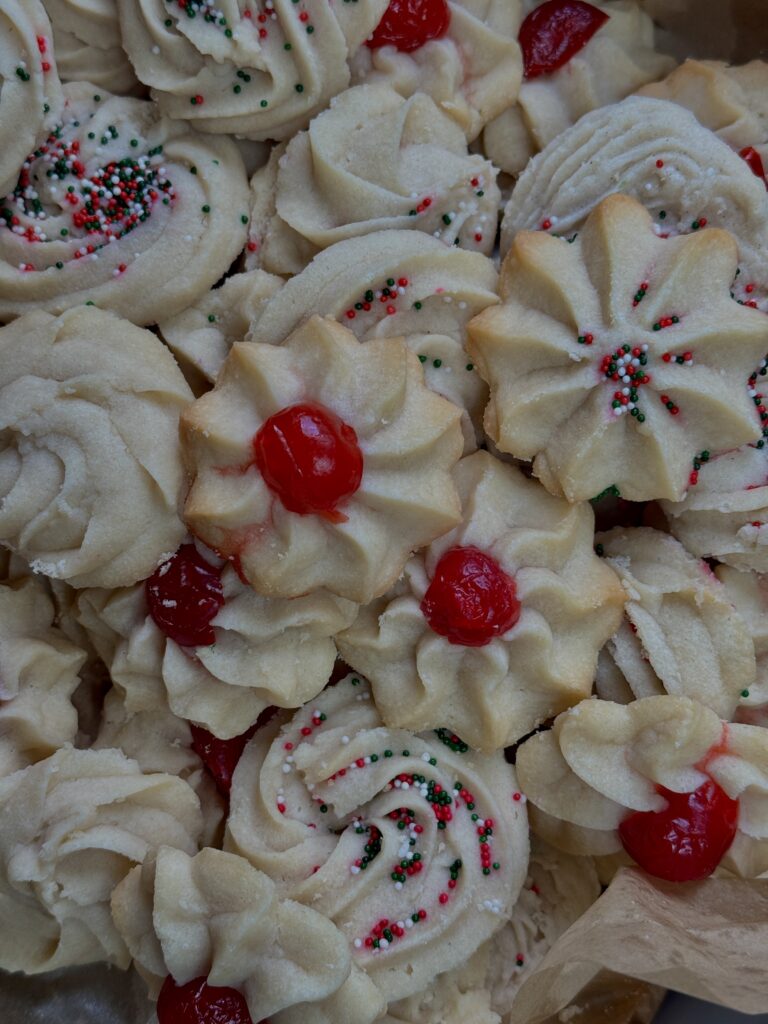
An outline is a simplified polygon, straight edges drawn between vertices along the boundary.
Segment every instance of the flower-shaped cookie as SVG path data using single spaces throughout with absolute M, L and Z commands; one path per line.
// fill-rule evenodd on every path
M 500 113 L 517 95 L 522 77 L 522 58 L 516 36 L 520 20 L 520 0 L 402 0 L 392 0 L 386 13 L 365 45 L 358 50 L 352 62 L 354 82 L 387 83 L 405 98 L 420 92 L 428 94 L 440 108 L 458 123 L 470 141 L 476 138 L 486 123 Z
M 225 847 L 244 856 L 276 881 L 281 894 L 313 907 L 334 921 L 352 945 L 354 961 L 393 1001 L 422 991 L 437 975 L 461 965 L 508 919 L 526 875 L 528 856 L 527 820 L 513 770 L 501 754 L 481 755 L 468 752 L 443 731 L 418 735 L 384 727 L 366 682 L 352 674 L 290 717 L 283 716 L 255 734 L 235 771 Z
M 193 397 L 169 351 L 151 333 L 101 310 L 80 307 L 55 318 L 44 312 L 30 313 L 0 331 L 0 540 L 32 563 L 34 570 L 80 587 L 129 585 L 149 575 L 178 545 L 185 531 L 178 514 L 183 477 L 177 433 L 180 413 Z
M 251 139 L 284 139 L 301 129 L 349 83 L 348 59 L 375 27 L 386 7 L 386 0 L 358 0 L 348 3 L 301 4 L 290 0 L 268 0 L 253 7 L 240 1 L 217 6 L 209 1 L 189 6 L 184 0 L 144 0 L 137 6 L 134 0 L 117 0 L 123 44 L 139 79 L 150 87 L 164 115 L 193 122 L 203 131 L 234 134 Z
M 45 0 L 45 6 L 52 23 L 56 55 L 60 77 L 65 82 L 85 82 L 119 95 L 140 94 L 143 90 L 122 47 L 116 0 L 51 0 Z
M 569 59 L 554 70 L 524 79 L 516 102 L 486 126 L 483 136 L 483 148 L 495 165 L 510 174 L 519 174 L 531 157 L 588 112 L 619 101 L 642 86 L 662 76 L 674 66 L 674 59 L 655 51 L 653 21 L 633 0 L 620 0 L 612 3 L 599 2 L 590 4 L 594 12 L 596 31 Z M 542 0 L 524 0 L 523 9 L 528 16 L 542 5 Z M 530 44 L 535 47 L 535 33 Z
M 61 119 L 40 148 L 29 152 L 16 184 L 0 204 L 0 320 L 7 320 L 30 310 L 44 309 L 56 313 L 85 302 L 113 310 L 138 324 L 149 324 L 182 310 L 219 279 L 244 247 L 248 217 L 248 188 L 243 161 L 234 141 L 199 134 L 184 124 L 161 117 L 150 101 L 113 96 L 81 81 L 63 87 L 66 100 Z
M 316 696 L 331 676 L 337 652 L 331 637 L 352 622 L 357 605 L 320 589 L 292 599 L 266 598 L 241 581 L 232 565 L 221 566 L 210 553 L 203 555 L 187 543 L 147 581 L 122 590 L 83 590 L 78 602 L 78 618 L 110 672 L 112 680 L 124 693 L 125 705 L 129 713 L 161 711 L 167 705 L 178 716 L 205 727 L 219 737 L 228 739 L 242 734 L 268 706 L 297 707 Z M 211 605 L 201 618 L 199 612 L 202 601 Z
M 331 108 L 313 119 L 307 131 L 294 136 L 281 156 L 274 156 L 265 170 L 257 173 L 251 183 L 255 208 L 260 211 L 249 232 L 249 242 L 257 247 L 258 266 L 278 274 L 298 274 L 320 250 L 344 239 L 387 229 L 415 229 L 488 256 L 494 247 L 500 195 L 494 165 L 477 154 L 469 154 L 463 131 L 422 92 L 406 100 L 386 85 L 369 85 L 349 89 L 332 101 Z
M 224 557 L 234 559 L 239 572 L 262 594 L 272 597 L 297 597 L 321 588 L 353 601 L 367 602 L 393 584 L 411 553 L 456 525 L 461 511 L 450 473 L 463 448 L 459 409 L 426 388 L 419 361 L 400 339 L 381 339 L 363 344 L 334 320 L 313 317 L 280 345 L 235 344 L 213 390 L 193 404 L 182 418 L 182 442 L 192 484 L 183 513 L 193 533 Z
M 741 693 L 741 700 L 735 714 L 735 721 L 767 725 L 766 713 L 768 709 L 768 579 L 764 574 L 742 571 L 726 565 L 719 565 L 714 574 L 723 586 L 725 594 L 747 627 L 754 646 L 757 671 L 755 681 Z
M 697 475 L 697 483 L 681 502 L 663 502 L 662 507 L 667 517 L 670 530 L 689 550 L 700 556 L 711 557 L 737 568 L 768 572 L 768 449 L 760 442 L 720 454 L 702 463 Z M 755 380 L 751 389 L 763 406 L 763 396 L 756 389 L 761 386 Z M 768 422 L 768 417 L 761 413 L 762 423 Z
M 704 878 L 720 866 L 750 877 L 768 870 L 768 730 L 752 725 L 723 723 L 712 710 L 690 698 L 663 695 L 643 698 L 625 706 L 602 700 L 588 700 L 557 717 L 552 730 L 535 735 L 518 749 L 516 764 L 522 790 L 528 798 L 532 829 L 560 848 L 572 853 L 598 855 L 624 851 L 651 874 L 676 882 Z
M 204 849 L 192 857 L 181 850 L 164 846 L 159 849 L 156 860 L 134 868 L 113 891 L 111 902 L 113 918 L 153 996 L 169 1000 L 169 991 L 203 977 L 212 989 L 236 989 L 243 995 L 253 1022 L 269 1018 L 278 1024 L 301 1019 L 302 1004 L 319 1004 L 316 1009 L 331 1009 L 324 1003 L 331 997 L 335 1010 L 347 1010 L 343 1019 L 368 1024 L 385 1008 L 382 996 L 360 971 L 350 979 L 351 959 L 348 943 L 334 924 L 317 911 L 278 896 L 274 881 L 238 856 L 215 849 Z M 214 1003 L 217 993 L 209 993 Z
M 356 622 L 336 639 L 343 659 L 370 679 L 379 710 L 388 725 L 413 729 L 447 727 L 472 746 L 488 751 L 512 744 L 545 720 L 590 694 L 598 651 L 619 624 L 624 595 L 613 573 L 600 563 L 592 548 L 594 519 L 588 504 L 572 506 L 484 451 L 463 459 L 454 473 L 463 508 L 463 523 L 409 561 L 402 579 L 385 597 L 361 609 Z
M 644 528 L 623 530 L 619 528 L 598 536 L 599 549 L 620 578 L 627 595 L 626 618 L 601 657 L 601 668 L 597 679 L 599 696 L 621 701 L 666 693 L 694 698 L 711 708 L 724 720 L 732 720 L 741 698 L 748 696 L 755 681 L 755 650 L 747 623 L 734 607 L 729 594 L 704 562 L 691 556 L 674 538 L 653 529 Z
M 0 0 L 0 31 L 3 39 L 0 67 L 0 197 L 12 191 L 26 156 L 40 145 L 55 125 L 61 110 L 63 99 L 53 51 L 52 28 L 45 9 L 40 0 Z
M 736 240 L 719 229 L 664 240 L 655 234 L 649 214 L 629 196 L 613 195 L 600 202 L 573 243 L 539 232 L 520 232 L 505 261 L 500 290 L 503 305 L 479 315 L 471 324 L 469 350 L 492 391 L 484 428 L 501 450 L 534 461 L 534 472 L 549 489 L 574 501 L 591 498 L 613 486 L 628 500 L 682 499 L 691 480 L 692 462 L 706 452 L 731 448 L 761 436 L 760 420 L 746 382 L 768 348 L 768 322 L 762 314 L 734 303 L 729 290 L 737 268 Z
M 104 959 L 126 969 L 131 957 L 111 918 L 109 900 L 112 891 L 134 864 L 140 864 L 163 844 L 194 854 L 202 824 L 199 801 L 186 782 L 165 774 L 143 775 L 137 764 L 116 750 L 86 751 L 65 747 L 46 759 L 0 780 L 0 965 L 3 969 L 31 974 Z

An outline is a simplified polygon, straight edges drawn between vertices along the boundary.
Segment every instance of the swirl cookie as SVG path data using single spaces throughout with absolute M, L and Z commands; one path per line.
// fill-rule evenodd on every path
M 43 144 L 27 157 L 17 182 L 0 205 L 0 320 L 7 320 L 31 310 L 43 309 L 55 313 L 86 302 L 112 310 L 141 326 L 183 310 L 226 271 L 245 244 L 249 192 L 241 156 L 232 140 L 201 135 L 183 124 L 160 117 L 153 103 L 99 92 L 89 83 L 75 83 L 64 87 L 66 101 L 61 119 Z
M 143 90 L 123 49 L 117 11 L 116 0 L 45 0 L 45 6 L 52 23 L 56 55 L 60 77 L 65 82 L 86 82 L 117 95 L 140 95 Z
M 239 573 L 260 593 L 271 598 L 297 597 L 322 588 L 348 600 L 366 602 L 386 591 L 400 573 L 411 552 L 450 529 L 460 518 L 459 501 L 449 474 L 463 447 L 458 408 L 425 388 L 420 363 L 400 339 L 382 339 L 361 344 L 352 333 L 329 318 L 312 317 L 280 345 L 243 343 L 233 346 L 213 390 L 196 401 L 182 417 L 182 442 L 191 482 L 184 513 L 192 532 L 222 556 L 234 560 Z
M 575 241 L 552 237 L 545 232 L 520 232 L 505 260 L 500 287 L 502 304 L 479 315 L 470 325 L 469 351 L 492 392 L 483 425 L 500 450 L 533 461 L 534 472 L 548 489 L 573 501 L 592 498 L 610 487 L 630 501 L 683 498 L 703 454 L 732 448 L 760 437 L 760 421 L 747 382 L 768 348 L 768 323 L 758 311 L 734 303 L 729 289 L 737 268 L 737 240 L 718 229 L 667 239 L 657 237 L 649 214 L 631 197 L 613 194 L 598 204 Z
M 463 523 L 412 558 L 392 592 L 360 610 L 357 620 L 336 638 L 342 658 L 370 679 L 378 709 L 389 726 L 416 730 L 445 727 L 471 746 L 487 751 L 510 745 L 550 717 L 590 694 L 598 651 L 618 625 L 624 597 L 614 576 L 593 552 L 593 516 L 588 504 L 572 506 L 487 453 L 478 452 L 461 461 L 454 474 L 463 509 Z
M 289 139 L 349 84 L 348 60 L 375 27 L 386 7 L 386 0 L 357 0 L 353 3 L 317 4 L 294 3 L 289 0 L 265 0 L 253 6 L 239 2 L 217 7 L 208 1 L 191 6 L 178 0 L 145 0 L 138 6 L 131 0 L 117 0 L 124 47 L 139 79 L 149 87 L 164 114 L 174 119 L 192 121 L 201 131 L 232 134 L 251 139 Z
M 183 477 L 177 433 L 180 413 L 193 397 L 170 354 L 153 334 L 100 310 L 82 307 L 57 317 L 41 312 L 28 314 L 0 331 L 0 540 L 31 563 L 34 570 L 79 587 L 129 585 L 149 575 L 178 545 L 185 531 L 178 514 Z
M 288 719 L 285 715 L 252 738 L 235 772 L 225 847 L 241 854 L 276 881 L 281 894 L 313 907 L 335 922 L 352 946 L 353 960 L 392 1001 L 420 992 L 439 974 L 459 966 L 499 929 L 509 916 L 526 875 L 528 855 L 527 824 L 514 773 L 501 754 L 485 756 L 460 751 L 450 737 L 434 733 L 419 735 L 385 728 L 363 680 L 350 675 Z

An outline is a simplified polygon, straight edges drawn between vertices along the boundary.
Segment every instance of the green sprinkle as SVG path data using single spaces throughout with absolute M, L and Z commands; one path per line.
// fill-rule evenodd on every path
M 420 310 L 422 307 L 422 303 L 418 301 L 413 304 L 413 308 L 417 309 L 415 310 Z
M 166 19 L 164 22 L 165 27 L 171 27 L 173 23 L 171 19 Z
M 197 167 L 193 164 L 190 168 L 190 173 L 193 175 L 197 175 L 198 171 Z
M 311 34 L 310 35 L 314 33 L 314 28 L 312 25 L 308 25 L 306 29 L 307 34 Z
M 444 224 L 448 225 L 452 222 L 452 217 L 448 214 L 444 214 L 442 217 L 442 220 Z
M 268 104 L 268 102 L 265 98 L 260 101 L 260 105 L 262 108 L 266 108 Z
M 238 84 L 237 84 L 233 86 L 233 91 L 235 94 L 239 94 L 241 92 L 241 88 L 243 88 Z
M 207 318 L 209 322 L 214 323 L 217 319 L 217 318 L 215 314 L 209 314 Z
M 295 86 L 295 91 L 298 93 L 303 93 L 304 89 L 304 88 L 303 84 L 299 83 L 298 82 Z
M 135 139 L 131 139 L 130 142 L 130 146 L 133 148 L 137 148 L 139 144 L 139 140 Z
M 55 265 L 57 269 L 63 269 L 64 264 L 60 261 L 57 261 Z
M 745 698 L 748 698 L 751 692 L 747 689 L 745 689 L 741 691 L 741 696 Z
M 288 51 L 292 50 L 292 45 L 289 41 L 284 44 L 284 50 Z
M 440 368 L 442 365 L 442 360 L 438 358 L 438 359 L 433 360 L 433 366 L 436 368 Z
M 96 94 L 93 96 L 93 100 L 98 103 L 99 102 L 100 102 L 102 98 L 100 94 Z
M 240 218 L 242 224 L 247 224 L 249 219 L 247 215 L 243 214 Z
M 207 214 L 210 213 L 210 205 L 206 204 L 201 207 L 202 211 L 202 212 Z
M 426 362 L 428 357 L 425 355 L 421 355 L 421 353 L 418 357 L 420 361 L 422 364 Z

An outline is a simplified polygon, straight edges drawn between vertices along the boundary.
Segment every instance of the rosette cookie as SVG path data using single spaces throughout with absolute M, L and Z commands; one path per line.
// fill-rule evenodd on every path
M 0 331 L 0 540 L 31 563 L 34 570 L 79 587 L 128 585 L 150 574 L 178 545 L 185 532 L 178 513 L 183 477 L 177 433 L 180 412 L 193 398 L 169 351 L 151 333 L 100 310 L 80 307 L 55 318 L 44 312 L 30 313 Z
M 361 609 L 356 622 L 336 639 L 343 659 L 370 679 L 378 708 L 388 725 L 416 730 L 444 726 L 457 732 L 470 745 L 487 751 L 510 745 L 544 721 L 587 696 L 591 691 L 598 651 L 618 626 L 624 596 L 613 573 L 602 564 L 593 551 L 594 519 L 588 504 L 572 505 L 547 493 L 536 481 L 526 479 L 520 470 L 479 451 L 461 461 L 454 474 L 463 509 L 463 523 L 412 558 L 391 593 Z
M 0 585 L 0 776 L 6 775 L 48 756 L 64 744 L 74 742 L 78 727 L 78 717 L 71 698 L 80 681 L 78 672 L 86 658 L 86 653 L 68 641 L 54 623 L 54 606 L 40 582 L 28 578 L 11 585 Z
M 516 37 L 520 19 L 520 0 L 393 0 L 374 32 L 357 52 L 352 63 L 354 82 L 387 83 L 405 98 L 421 92 L 430 96 L 439 107 L 459 124 L 469 141 L 476 138 L 486 123 L 501 112 L 518 93 L 522 74 L 522 58 Z
M 609 487 L 628 500 L 682 499 L 703 453 L 728 449 L 759 438 L 762 427 L 747 380 L 768 349 L 768 321 L 757 311 L 736 304 L 729 290 L 737 268 L 737 245 L 732 235 L 717 229 L 669 239 L 656 236 L 650 215 L 631 197 L 615 194 L 600 202 L 573 243 L 541 232 L 520 232 L 505 260 L 500 287 L 502 306 L 482 313 L 471 323 L 469 350 L 492 391 L 484 428 L 501 450 L 534 461 L 533 471 L 552 492 L 563 494 L 571 501 L 593 498 Z
M 260 267 L 277 274 L 297 274 L 318 252 L 343 239 L 388 229 L 414 229 L 432 234 L 444 241 L 489 255 L 494 246 L 500 197 L 494 165 L 477 154 L 469 154 L 462 130 L 425 95 L 420 93 L 406 100 L 390 87 L 370 85 L 349 89 L 332 101 L 331 108 L 313 119 L 307 131 L 294 136 L 283 154 L 255 176 L 252 182 L 256 209 L 266 205 L 269 215 L 249 231 L 250 246 L 255 245 Z
M 0 196 L 11 191 L 27 154 L 41 144 L 55 125 L 61 110 L 63 99 L 53 51 L 52 29 L 44 7 L 38 0 L 0 0 L 0 121 L 2 128 L 0 139 Z
M 366 682 L 352 674 L 289 718 L 283 716 L 253 736 L 234 774 L 226 847 L 243 855 L 277 882 L 281 893 L 313 907 L 333 920 L 352 945 L 354 960 L 392 1001 L 422 991 L 436 976 L 465 962 L 508 919 L 527 872 L 528 844 L 526 817 L 513 770 L 500 755 L 476 755 L 442 731 L 420 735 L 384 728 Z
M 768 572 L 768 450 L 759 442 L 706 459 L 698 469 L 696 486 L 691 488 L 682 502 L 662 502 L 672 533 L 694 554 L 713 558 L 737 568 Z M 756 390 L 761 386 L 756 379 L 750 382 L 754 396 L 763 407 L 763 395 Z M 768 416 L 761 412 L 762 423 L 768 422 Z
M 351 601 L 366 602 L 384 592 L 398 576 L 411 553 L 451 528 L 460 518 L 459 502 L 449 473 L 463 450 L 458 408 L 425 388 L 419 361 L 400 339 L 382 339 L 361 344 L 352 333 L 329 318 L 313 317 L 280 345 L 235 344 L 212 391 L 196 401 L 182 417 L 182 442 L 192 484 L 183 513 L 193 533 L 224 557 L 233 559 L 238 572 L 261 594 L 274 598 L 300 597 L 321 588 Z
M 337 655 L 332 636 L 351 623 L 357 606 L 320 589 L 292 599 L 266 598 L 241 581 L 231 564 L 222 566 L 212 553 L 201 554 L 192 544 L 185 544 L 145 582 L 122 590 L 86 590 L 79 596 L 79 618 L 109 670 L 113 683 L 122 689 L 128 713 L 149 712 L 168 706 L 174 713 L 228 739 L 245 732 L 268 706 L 297 707 L 317 695 L 330 678 Z
M 341 1019 L 368 1024 L 385 1008 L 379 991 L 359 970 L 351 977 L 352 964 L 348 943 L 333 923 L 317 911 L 278 896 L 274 881 L 237 855 L 207 848 L 192 857 L 178 849 L 161 846 L 156 861 L 135 867 L 114 890 L 111 901 L 113 918 L 153 996 L 159 995 L 159 1012 L 194 986 L 203 986 L 204 1000 L 215 1007 L 222 998 L 245 1004 L 253 1022 L 269 1018 L 277 1024 L 315 1019 L 312 1010 L 340 1012 Z
M 86 301 L 109 309 L 138 324 L 148 324 L 188 307 L 227 270 L 245 243 L 248 203 L 247 181 L 240 153 L 232 140 L 201 135 L 181 123 L 161 117 L 152 102 L 101 93 L 89 83 L 65 85 L 66 101 L 61 122 L 26 160 L 17 183 L 0 206 L 0 319 L 6 320 L 38 308 L 57 313 Z
M 505 172 L 517 175 L 522 171 L 530 158 L 584 115 L 592 110 L 617 102 L 647 83 L 659 78 L 674 67 L 674 59 L 655 51 L 653 21 L 633 0 L 581 5 L 592 9 L 592 19 L 588 29 L 591 34 L 569 32 L 567 17 L 562 18 L 558 27 L 569 41 L 567 62 L 561 63 L 565 48 L 558 51 L 554 68 L 547 64 L 530 68 L 524 79 L 516 102 L 486 126 L 483 137 L 483 147 L 490 159 Z M 528 16 L 520 35 L 527 40 L 524 49 L 531 64 L 535 53 L 542 50 L 542 32 L 551 31 L 548 21 L 535 26 L 533 12 L 542 6 L 541 0 L 524 0 L 524 10 Z
M 122 47 L 116 0 L 45 0 L 45 6 L 52 23 L 59 74 L 64 82 L 86 82 L 119 95 L 136 94 L 143 90 Z
M 763 574 L 743 571 L 721 564 L 715 571 L 716 576 L 724 588 L 725 594 L 745 623 L 754 646 L 757 670 L 755 681 L 740 694 L 742 698 L 735 714 L 735 720 L 749 724 L 768 725 L 768 578 Z
M 723 723 L 712 710 L 689 698 L 664 695 L 644 698 L 625 706 L 601 700 L 586 701 L 558 717 L 552 729 L 528 739 L 517 751 L 517 766 L 521 787 L 528 798 L 532 829 L 566 852 L 597 855 L 624 851 L 649 873 L 673 882 L 706 878 L 720 866 L 751 878 L 768 869 L 768 730 L 752 725 Z
M 204 131 L 233 134 L 251 139 L 289 139 L 349 84 L 348 59 L 372 31 L 385 9 L 387 0 L 357 0 L 353 3 L 310 4 L 280 0 L 261 0 L 252 6 L 238 0 L 217 7 L 211 0 L 201 0 L 192 4 L 175 0 L 117 0 L 124 45 L 139 79 L 150 87 L 163 112 L 172 118 L 192 121 Z
M 32 974 L 67 966 L 104 960 L 126 968 L 131 957 L 111 918 L 109 904 L 111 892 L 133 866 L 142 862 L 164 844 L 194 854 L 202 823 L 198 799 L 185 781 L 163 774 L 143 775 L 136 764 L 117 750 L 85 751 L 66 747 L 46 759 L 0 781 L 0 967 Z

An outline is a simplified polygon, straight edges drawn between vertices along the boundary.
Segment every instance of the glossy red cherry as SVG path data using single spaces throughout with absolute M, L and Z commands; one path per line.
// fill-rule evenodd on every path
M 146 598 L 150 614 L 164 634 L 182 646 L 209 646 L 215 642 L 214 629 L 210 624 L 224 604 L 224 598 L 219 569 L 206 561 L 193 544 L 183 544 L 170 559 L 161 565 L 145 583 Z
M 753 147 L 749 146 L 742 149 L 739 154 L 745 161 L 755 175 L 763 180 L 768 189 L 768 180 L 766 177 L 764 165 L 760 153 Z
M 371 50 L 392 44 L 400 52 L 411 52 L 418 49 L 428 41 L 442 37 L 448 30 L 451 15 L 447 0 L 392 0 L 381 20 L 366 44 Z
M 192 748 L 202 760 L 214 780 L 219 791 L 226 798 L 231 790 L 232 778 L 245 746 L 259 728 L 266 724 L 279 709 L 271 706 L 262 712 L 256 723 L 243 733 L 230 739 L 222 739 L 200 726 L 190 723 L 192 738 Z
M 354 429 L 330 410 L 318 404 L 305 403 L 287 407 L 267 419 L 255 436 L 253 443 L 255 462 L 266 483 L 288 510 L 301 514 L 319 514 L 334 522 L 345 521 L 345 517 L 337 511 L 338 505 L 353 495 L 359 488 L 363 472 L 363 458 Z
M 484 646 L 516 624 L 521 614 L 521 605 L 516 595 L 515 581 L 504 572 L 496 560 L 476 547 L 456 547 L 446 552 L 437 564 L 433 578 L 421 604 L 421 610 L 432 630 L 457 645 L 476 647 Z
M 253 1024 L 244 996 L 234 988 L 209 986 L 205 977 L 196 978 L 184 985 L 177 986 L 172 976 L 168 975 L 162 987 L 157 1002 L 157 1015 L 159 1024 Z
M 619 832 L 624 849 L 645 871 L 656 877 L 675 882 L 700 880 L 711 875 L 733 842 L 738 826 L 739 803 L 728 796 L 713 780 L 709 780 L 692 793 L 678 794 L 658 785 L 657 790 L 669 803 L 662 811 L 634 812 L 620 823 Z
M 553 72 L 563 66 L 584 47 L 603 24 L 609 19 L 609 15 L 588 3 L 577 0 L 550 0 L 530 12 L 522 23 L 518 38 L 522 50 L 524 65 L 524 78 L 529 79 Z

